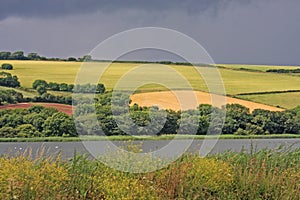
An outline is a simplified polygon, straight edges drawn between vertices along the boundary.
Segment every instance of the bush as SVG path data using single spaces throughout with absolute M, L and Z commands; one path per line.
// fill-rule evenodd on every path
M 40 137 L 41 135 L 33 125 L 29 124 L 23 124 L 19 126 L 18 126 L 16 130 L 17 134 L 17 137 L 25 138 L 36 137 Z
M 42 95 L 47 92 L 47 90 L 45 86 L 43 85 L 39 85 L 36 89 L 39 95 Z
M 10 127 L 3 127 L 1 128 L 0 129 L 0 137 L 3 138 L 12 138 L 16 136 L 16 130 L 14 128 Z
M 37 89 L 37 87 L 42 85 L 46 88 L 48 88 L 48 83 L 44 80 L 35 80 L 32 85 L 33 90 L 34 89 Z
M 72 118 L 64 113 L 60 112 L 58 112 L 49 117 L 45 121 L 43 125 L 43 132 L 44 132 L 46 136 L 59 136 L 66 135 L 73 136 L 77 136 L 75 125 Z
M 12 70 L 13 68 L 14 67 L 10 64 L 5 63 L 3 64 L 2 65 L 2 69 L 7 70 Z
M 15 91 L 16 90 L 0 90 L 0 105 L 7 103 L 11 104 L 21 102 L 23 101 L 23 94 Z
M 233 134 L 238 135 L 249 135 L 249 132 L 246 130 L 239 128 L 238 128 L 236 132 Z
M 13 76 L 9 73 L 5 72 L 1 71 L 3 72 L 0 72 L 0 86 L 13 87 L 20 87 L 20 81 L 19 83 L 18 78 L 17 76 Z

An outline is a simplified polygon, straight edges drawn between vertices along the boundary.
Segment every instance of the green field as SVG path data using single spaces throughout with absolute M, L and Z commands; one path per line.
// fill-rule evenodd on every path
M 24 89 L 18 88 L 12 88 L 8 87 L 0 86 L 0 90 L 16 90 L 14 91 L 22 93 L 24 97 L 33 97 L 37 95 L 37 92 L 35 91 L 30 91 L 32 90 L 26 91 Z
M 247 100 L 256 102 L 270 105 L 275 106 L 279 106 L 283 108 L 290 109 L 300 105 L 300 92 L 290 92 L 286 93 L 282 93 L 268 94 L 248 95 L 242 95 L 237 97 Z
M 264 73 L 265 69 L 282 68 L 283 66 L 269 66 L 247 65 L 219 65 L 228 67 L 228 69 L 220 67 L 219 71 L 223 80 L 227 95 L 238 95 L 242 93 L 266 92 L 277 91 L 300 90 L 300 77 L 286 74 Z M 22 86 L 30 89 L 33 81 L 37 79 L 42 79 L 49 82 L 68 83 L 74 83 L 78 71 L 82 63 L 78 62 L 33 61 L 9 61 L 0 61 L 0 64 L 5 63 L 9 63 L 13 64 L 14 68 L 10 73 L 18 76 Z M 289 108 L 300 104 L 298 98 L 299 94 L 293 93 L 287 93 L 285 94 L 279 94 L 274 96 L 270 95 L 259 95 L 243 96 L 242 98 L 271 105 L 277 105 L 284 108 Z M 113 63 L 102 75 L 100 82 L 104 83 L 107 89 L 112 89 L 120 78 L 125 74 L 131 72 L 134 68 L 144 64 L 134 63 Z M 158 77 L 158 80 L 165 80 L 168 84 L 173 85 L 177 89 L 188 89 L 180 83 L 179 79 L 166 75 L 165 71 L 156 64 L 148 64 L 149 67 L 143 71 L 134 72 L 134 79 L 129 80 L 128 84 L 133 80 L 147 80 L 151 81 L 152 77 Z M 180 74 L 190 83 L 195 90 L 208 91 L 207 87 L 204 80 L 194 68 L 189 66 L 175 65 L 171 65 L 172 69 L 176 70 Z M 91 65 L 90 70 L 86 74 L 86 79 L 97 76 L 92 70 L 97 69 L 102 70 L 107 63 L 87 63 L 84 65 Z M 138 88 L 143 91 L 150 91 L 167 90 L 164 86 L 157 84 L 148 84 Z M 232 70 L 232 68 L 244 68 L 256 70 L 261 70 L 256 72 L 252 71 Z M 201 70 L 209 70 L 211 69 L 202 67 Z M 284 66 L 286 68 L 296 68 L 292 66 Z
M 266 65 L 253 65 L 237 64 L 218 64 L 218 66 L 220 66 L 231 69 L 244 69 L 255 70 L 265 72 L 270 69 L 295 69 L 300 68 L 300 66 L 290 66 L 276 65 L 272 66 Z

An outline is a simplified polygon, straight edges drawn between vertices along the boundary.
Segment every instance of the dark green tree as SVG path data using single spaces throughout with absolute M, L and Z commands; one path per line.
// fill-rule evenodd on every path
M 18 77 L 14 75 L 13 77 L 10 73 L 4 72 L 0 72 L 0 86 L 13 87 L 18 87 L 20 86 L 20 82 L 18 81 Z
M 46 136 L 61 136 L 65 135 L 72 136 L 77 136 L 77 134 L 74 123 L 71 117 L 67 115 L 64 113 L 58 112 L 60 113 L 56 113 L 50 117 L 47 118 L 43 125 L 43 132 L 45 135 Z
M 33 125 L 29 124 L 23 124 L 21 125 L 16 128 L 17 136 L 18 137 L 27 138 L 36 137 L 40 137 L 41 135 L 41 134 Z
M 73 57 L 70 57 L 66 60 L 69 61 L 77 61 L 77 59 Z
M 39 57 L 38 53 L 29 53 L 27 56 L 28 59 L 31 60 L 40 60 L 40 55 Z
M 42 95 L 46 93 L 47 91 L 46 87 L 43 85 L 39 85 L 36 89 L 39 95 Z
M 64 83 L 60 83 L 62 84 L 59 84 L 59 90 L 62 91 L 68 91 L 68 84 Z
M 34 89 L 37 89 L 37 87 L 42 85 L 46 88 L 48 88 L 48 83 L 44 80 L 35 80 L 32 85 L 33 90 Z
M 10 56 L 10 59 L 17 60 L 23 60 L 27 58 L 24 56 L 24 52 L 22 51 L 15 51 L 17 52 L 13 52 Z
M 16 132 L 17 133 L 15 128 L 11 127 L 9 127 L 5 126 L 5 127 L 0 128 L 0 137 L 3 138 L 13 138 L 16 136 Z
M 84 55 L 83 57 L 78 60 L 82 62 L 91 61 L 92 60 L 92 56 L 90 55 Z
M 55 82 L 51 82 L 48 84 L 48 88 L 51 90 L 55 91 L 59 91 L 59 84 Z
M 2 65 L 2 69 L 7 70 L 12 70 L 13 68 L 13 66 L 12 65 L 7 63 L 3 63 Z
M 8 60 L 10 58 L 11 54 L 11 52 L 0 52 L 0 60 Z
M 105 88 L 104 84 L 100 83 L 97 84 L 96 92 L 102 94 L 104 93 L 106 89 Z

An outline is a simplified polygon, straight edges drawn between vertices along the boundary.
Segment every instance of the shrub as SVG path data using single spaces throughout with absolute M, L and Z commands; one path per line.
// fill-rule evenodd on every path
M 237 128 L 239 129 L 233 134 L 238 135 L 249 135 L 249 132 L 248 131 L 241 128 Z
M 48 88 L 48 83 L 44 80 L 35 80 L 32 85 L 33 90 L 34 89 L 37 89 L 37 87 L 42 85 L 46 88 Z
M 41 135 L 33 125 L 29 124 L 23 124 L 19 126 L 18 126 L 16 130 L 17 133 L 17 137 L 27 138 L 34 137 L 40 137 Z
M 20 86 L 20 82 L 18 81 L 18 77 L 14 75 L 14 76 L 9 73 L 5 72 L 1 71 L 3 72 L 0 72 L 0 84 L 1 86 L 12 87 L 18 87 Z
M 14 128 L 10 127 L 3 127 L 1 128 L 0 129 L 0 137 L 3 138 L 12 138 L 16 136 L 16 130 Z
M 3 64 L 2 65 L 2 69 L 7 70 L 12 70 L 13 68 L 14 67 L 10 64 L 5 63 Z
M 39 85 L 36 89 L 39 95 L 42 95 L 47 92 L 47 90 L 45 86 L 43 85 Z

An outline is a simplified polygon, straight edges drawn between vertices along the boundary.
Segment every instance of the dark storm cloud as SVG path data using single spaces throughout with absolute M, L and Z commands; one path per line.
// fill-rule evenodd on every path
M 48 57 L 56 57 L 81 56 L 88 53 L 101 42 L 114 34 L 133 28 L 150 26 L 174 29 L 190 36 L 202 45 L 217 63 L 245 63 L 268 64 L 300 64 L 299 54 L 300 50 L 300 28 L 299 24 L 300 18 L 300 0 L 294 0 L 0 0 L 0 51 L 13 51 L 22 50 L 26 53 L 35 52 Z M 165 60 L 166 58 L 156 57 L 151 52 L 146 52 L 149 58 L 155 60 Z M 145 60 L 141 55 L 136 55 L 138 59 Z
M 251 0 L 173 0 L 169 1 L 165 0 L 0 0 L 0 19 L 4 19 L 10 17 L 38 17 L 42 18 L 49 17 L 56 17 L 68 15 L 83 14 L 99 11 L 106 12 L 112 12 L 125 9 L 136 9 L 149 11 L 154 10 L 154 11 L 173 10 L 184 10 L 191 14 L 200 12 L 209 9 L 215 10 L 221 7 L 223 7 L 227 4 L 233 1 L 237 3 L 245 3 Z

